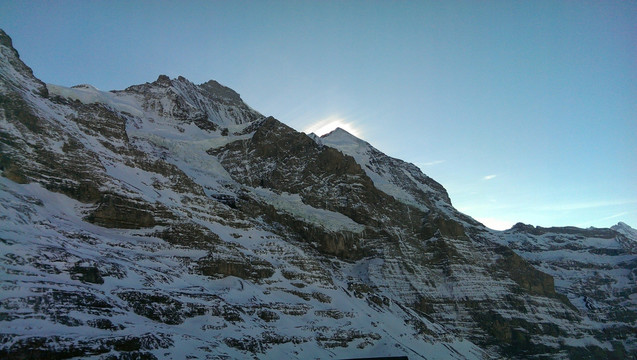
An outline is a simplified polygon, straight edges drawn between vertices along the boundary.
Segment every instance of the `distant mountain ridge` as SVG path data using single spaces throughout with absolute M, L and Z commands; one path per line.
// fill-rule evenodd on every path
M 308 136 L 247 106 L 236 91 L 212 81 L 197 85 L 182 77 L 159 76 L 156 81 L 106 93 L 86 84 L 70 88 L 40 82 L 20 59 L 8 35 L 0 30 L 0 281 L 0 358 L 180 359 L 185 358 L 346 358 L 405 355 L 412 359 L 569 358 L 633 359 L 637 350 L 637 231 L 622 222 L 610 229 L 544 228 L 518 224 L 505 232 L 494 231 L 456 210 L 443 186 L 404 161 L 386 155 L 340 128 L 322 137 Z

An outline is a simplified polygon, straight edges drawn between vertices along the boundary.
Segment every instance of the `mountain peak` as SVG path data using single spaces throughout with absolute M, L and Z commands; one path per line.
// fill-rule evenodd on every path
M 636 230 L 633 228 L 629 225 L 625 223 L 620 221 L 614 226 L 612 227 L 623 228 L 627 229 Z
M 4 70 L 0 73 L 0 77 L 12 84 L 15 88 L 20 89 L 34 88 L 35 92 L 45 97 L 49 95 L 45 84 L 34 76 L 32 69 L 22 62 L 18 52 L 13 46 L 12 38 L 1 29 L 0 30 L 0 60 L 0 67 Z
M 159 85 L 170 86 L 171 84 L 171 79 L 166 75 L 162 74 L 160 75 L 159 75 L 157 79 L 154 83 Z
M 338 127 L 328 133 L 320 136 L 320 138 L 324 144 L 329 145 L 329 144 L 334 145 L 340 144 L 342 145 L 347 144 L 366 145 L 371 146 L 365 141 L 359 138 L 347 131 L 342 128 Z
M 326 137 L 336 135 L 345 136 L 349 136 L 355 138 L 357 137 L 355 136 L 344 129 L 340 127 L 338 127 L 336 128 L 330 132 L 321 136 L 322 137 Z
M 206 95 L 206 96 L 216 100 L 228 101 L 234 103 L 243 103 L 239 93 L 228 87 L 221 84 L 214 80 L 210 80 L 201 84 L 196 85 L 186 78 L 182 76 L 172 79 L 168 76 L 162 73 L 152 84 L 164 88 L 174 86 L 179 83 L 188 87 L 196 88 Z
M 214 80 L 210 80 L 206 82 L 199 85 L 199 87 L 205 91 L 208 94 L 215 98 L 228 100 L 236 102 L 243 102 L 240 96 L 237 92 L 230 88 L 225 86 Z
M 621 234 L 625 235 L 625 236 L 634 240 L 637 241 L 637 229 L 632 228 L 631 226 L 623 222 L 619 222 L 618 224 L 611 227 L 611 229 Z
M 340 127 L 338 127 L 333 130 L 321 136 L 322 137 L 327 137 L 333 135 L 348 135 L 355 138 L 357 137 Z
M 335 129 L 330 132 L 331 133 L 337 133 L 341 132 L 351 135 L 351 133 L 347 132 L 347 131 L 340 127 L 336 127 Z
M 424 174 L 414 165 L 388 156 L 372 146 L 372 145 L 341 128 L 337 128 L 315 140 L 323 145 L 332 147 L 356 159 L 377 187 L 386 193 L 406 203 L 429 211 L 435 201 L 440 200 L 447 205 L 451 205 L 451 201 L 444 187 Z
M 176 118 L 186 121 L 197 120 L 202 125 L 210 121 L 222 126 L 234 125 L 252 122 L 264 116 L 252 109 L 242 101 L 237 92 L 212 80 L 200 85 L 195 84 L 181 75 L 173 79 L 166 75 L 162 74 L 153 82 L 130 86 L 123 91 L 140 95 L 144 98 L 144 107 L 155 109 L 159 115 Z M 166 100 L 172 102 L 172 106 L 167 106 Z
M 0 45 L 8 47 L 13 48 L 12 40 L 1 28 L 0 30 Z
M 159 74 L 158 79 L 151 83 L 153 85 L 157 85 L 161 87 L 165 88 L 173 86 L 177 83 L 181 83 L 186 84 L 193 86 L 197 86 L 190 82 L 189 80 L 182 76 L 178 76 L 177 78 L 172 79 L 167 75 L 163 74 Z
M 454 209 L 445 189 L 414 165 L 387 155 L 340 127 L 322 137 L 306 136 L 271 117 L 266 118 L 240 101 L 239 94 L 213 80 L 197 86 L 185 78 L 160 75 L 157 80 L 118 91 L 100 91 L 87 84 L 69 88 L 52 85 L 48 99 L 37 93 L 42 84 L 19 59 L 7 35 L 0 33 L 0 276 L 3 283 L 0 321 L 2 358 L 22 358 L 36 353 L 48 358 L 80 357 L 181 358 L 186 351 L 194 357 L 265 358 L 359 358 L 396 355 L 447 358 L 618 358 L 637 351 L 637 337 L 632 331 L 636 315 L 634 271 L 637 247 L 617 231 L 606 229 L 544 228 L 521 224 L 514 227 L 537 232 L 494 232 Z M 617 229 L 631 230 L 621 222 Z

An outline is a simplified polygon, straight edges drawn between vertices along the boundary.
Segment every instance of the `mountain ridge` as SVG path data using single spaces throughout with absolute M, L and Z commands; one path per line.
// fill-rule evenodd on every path
M 189 356 L 216 358 L 334 358 L 407 355 L 411 358 L 578 358 L 583 357 L 628 358 L 637 345 L 631 321 L 635 315 L 635 242 L 628 230 L 541 230 L 522 227 L 496 233 L 454 209 L 444 187 L 420 172 L 416 166 L 388 156 L 358 138 L 353 145 L 336 137 L 340 132 L 319 138 L 302 134 L 273 118 L 263 116 L 242 102 L 238 93 L 215 82 L 196 85 L 183 78 L 158 77 L 157 81 L 106 93 L 91 87 L 67 88 L 40 82 L 23 63 L 1 31 L 0 96 L 0 169 L 2 276 L 0 352 L 4 357 L 183 358 Z

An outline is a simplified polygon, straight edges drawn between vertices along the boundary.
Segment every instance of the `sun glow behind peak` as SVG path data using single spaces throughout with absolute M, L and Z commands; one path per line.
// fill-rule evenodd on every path
M 349 122 L 344 119 L 337 116 L 330 116 L 330 117 L 323 119 L 312 124 L 304 129 L 303 132 L 308 133 L 306 134 L 314 133 L 319 136 L 322 136 L 336 129 L 336 128 L 340 128 L 359 138 L 361 137 L 361 130 L 354 126 L 352 122 Z

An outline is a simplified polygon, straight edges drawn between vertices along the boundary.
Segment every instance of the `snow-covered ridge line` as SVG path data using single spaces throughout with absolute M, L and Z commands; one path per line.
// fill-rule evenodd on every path
M 109 91 L 102 91 L 90 85 L 85 85 L 75 86 L 70 88 L 62 86 L 47 83 L 46 85 L 50 95 L 79 101 L 85 104 L 91 104 L 98 103 L 103 104 L 117 111 L 131 114 L 139 117 L 144 116 L 145 112 L 134 98 L 120 95 Z
M 428 203 L 425 199 L 439 199 L 450 203 L 446 190 L 439 184 L 422 173 L 416 166 L 388 156 L 384 154 L 365 141 L 340 128 L 338 128 L 321 137 L 313 136 L 314 140 L 320 144 L 332 147 L 354 158 L 361 167 L 372 180 L 378 189 L 405 203 L 427 211 L 432 208 L 432 204 Z
M 454 209 L 443 187 L 411 164 L 389 157 L 367 143 L 339 130 L 321 139 L 296 132 L 274 118 L 265 118 L 241 102 L 239 94 L 215 82 L 196 85 L 184 78 L 167 78 L 107 93 L 86 84 L 71 88 L 42 84 L 19 59 L 5 33 L 0 34 L 0 237 L 0 358 L 29 357 L 35 352 L 43 357 L 124 358 L 348 358 L 403 355 L 418 359 L 561 358 L 623 357 L 637 349 L 635 332 L 637 243 L 630 228 L 600 230 L 519 228 L 506 232 L 491 231 Z

